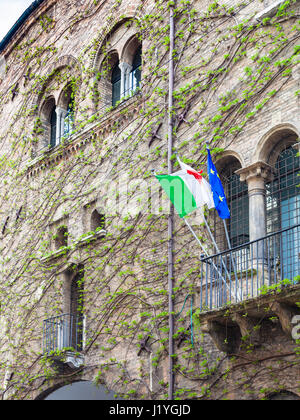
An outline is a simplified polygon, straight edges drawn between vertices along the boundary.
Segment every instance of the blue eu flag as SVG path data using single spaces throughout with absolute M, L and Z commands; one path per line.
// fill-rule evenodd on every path
M 210 184 L 213 196 L 215 207 L 221 219 L 226 219 L 230 218 L 230 213 L 227 202 L 222 184 L 219 176 L 216 169 L 215 165 L 213 164 L 211 154 L 209 149 L 207 146 L 208 159 L 207 166 Z

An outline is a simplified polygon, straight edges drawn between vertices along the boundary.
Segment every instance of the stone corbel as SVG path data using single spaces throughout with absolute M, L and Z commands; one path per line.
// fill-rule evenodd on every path
M 258 327 L 256 322 L 248 316 L 243 316 L 237 313 L 235 313 L 232 317 L 233 321 L 237 323 L 240 329 L 241 335 L 244 340 L 248 343 L 255 347 L 257 347 L 261 344 L 260 329 Z
M 218 350 L 224 353 L 229 354 L 234 354 L 237 350 L 239 346 L 240 340 L 240 336 L 238 328 L 226 326 L 221 324 L 216 321 L 209 321 L 202 325 L 201 329 L 203 333 L 208 333 L 211 337 Z
M 291 307 L 286 304 L 277 302 L 275 302 L 272 306 L 272 308 L 275 313 L 279 319 L 282 329 L 287 336 L 291 336 L 293 327 L 292 320 L 295 315 L 299 314 L 299 313 L 296 309 Z

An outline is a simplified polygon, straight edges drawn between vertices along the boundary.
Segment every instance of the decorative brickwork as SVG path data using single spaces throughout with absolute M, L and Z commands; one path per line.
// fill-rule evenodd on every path
M 203 273 L 200 249 L 181 219 L 176 214 L 174 230 L 174 288 L 172 292 L 175 308 L 174 344 L 175 354 L 168 354 L 169 313 L 168 264 L 167 253 L 169 204 L 150 172 L 167 173 L 167 155 L 169 67 L 169 3 L 164 0 L 93 0 L 87 1 L 49 0 L 34 9 L 0 54 L 0 198 L 1 248 L 0 271 L 0 389 L 3 399 L 38 399 L 67 383 L 80 380 L 95 381 L 129 399 L 167 399 L 170 359 L 174 362 L 175 399 L 272 399 L 281 392 L 284 399 L 300 397 L 299 378 L 299 345 L 295 337 L 293 320 L 299 313 L 300 292 L 297 277 L 256 290 L 257 298 L 236 305 L 228 301 L 217 310 L 200 312 L 205 289 L 220 290 L 216 281 L 200 286 L 200 277 L 217 273 L 213 265 Z M 175 38 L 174 145 L 174 169 L 178 169 L 175 154 L 206 176 L 205 144 L 208 140 L 219 173 L 239 177 L 249 197 L 249 212 L 242 212 L 248 219 L 251 240 L 266 235 L 266 185 L 271 181 L 279 154 L 288 146 L 298 147 L 299 123 L 299 1 L 279 2 L 275 9 L 265 10 L 273 2 L 225 0 L 222 4 L 200 0 L 175 1 Z M 188 218 L 210 256 L 217 253 L 199 215 L 195 213 Z M 121 71 L 119 101 L 113 101 L 112 69 L 118 64 Z M 290 218 L 298 225 L 298 195 L 294 194 L 288 205 L 294 205 Z M 278 276 L 282 275 L 282 254 L 269 268 Z M 142 57 L 139 73 L 132 74 L 133 62 L 141 47 Z M 242 265 L 239 273 L 227 272 L 225 283 L 238 274 L 242 280 L 249 275 Z M 56 111 L 55 142 L 51 142 L 51 116 Z M 268 270 L 258 268 L 255 273 L 257 283 L 260 276 L 270 276 Z M 249 254 L 245 248 L 235 259 L 242 264 Z M 66 132 L 67 114 L 71 106 L 72 120 Z M 221 231 L 221 246 L 227 247 L 225 232 Z M 296 255 L 284 256 L 297 267 Z M 238 237 L 241 220 L 235 219 L 235 230 Z M 213 210 L 208 215 L 210 222 L 217 217 Z M 211 302 L 219 301 L 221 296 L 213 296 Z M 223 230 L 222 220 L 215 225 Z M 238 170 L 228 170 L 233 163 Z

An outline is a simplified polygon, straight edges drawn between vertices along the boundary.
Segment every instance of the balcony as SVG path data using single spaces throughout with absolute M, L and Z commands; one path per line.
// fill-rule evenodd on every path
M 220 351 L 230 354 L 236 353 L 246 343 L 250 344 L 255 347 L 261 347 L 263 335 L 260 331 L 265 323 L 267 330 L 271 330 L 268 322 L 278 322 L 283 332 L 293 339 L 293 330 L 295 317 L 300 315 L 299 303 L 300 299 L 300 225 L 294 226 L 212 256 L 202 259 L 200 286 L 200 312 L 199 316 L 202 332 L 210 334 L 215 344 Z
M 83 364 L 83 358 L 80 354 L 83 350 L 84 317 L 80 316 L 76 316 L 69 314 L 63 314 L 63 315 L 51 318 L 44 321 L 43 326 L 43 353 L 46 354 L 54 360 L 58 365 L 68 365 L 73 368 L 77 368 Z
M 300 273 L 300 224 L 276 233 L 271 234 L 263 238 L 242 245 L 215 255 L 202 259 L 202 264 L 200 284 L 200 307 L 201 311 L 208 311 L 222 308 L 231 304 L 236 304 L 244 301 L 248 299 L 255 298 L 276 287 L 275 285 L 282 284 L 286 286 L 296 284 Z

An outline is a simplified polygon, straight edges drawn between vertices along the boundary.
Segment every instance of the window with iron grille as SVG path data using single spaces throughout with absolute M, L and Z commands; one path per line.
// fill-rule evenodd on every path
M 300 166 L 300 161 L 297 150 L 291 146 L 287 146 L 279 155 L 275 165 L 275 176 L 273 180 L 266 185 L 266 204 L 267 226 L 267 232 L 271 233 L 279 231 L 283 231 L 283 233 L 274 245 L 272 251 L 279 267 L 281 268 L 281 275 L 282 279 L 286 278 L 293 280 L 295 276 L 300 275 L 300 190 L 299 186 L 300 182 L 299 176 Z M 294 226 L 294 229 L 286 230 Z
M 271 182 L 266 185 L 267 197 L 266 203 L 267 225 L 267 232 L 272 233 L 295 225 L 300 223 L 300 189 L 298 186 L 300 183 L 299 173 L 300 169 L 300 160 L 296 149 L 291 146 L 289 146 L 281 152 L 276 162 L 275 169 L 275 176 L 272 182 Z
M 226 196 L 231 215 L 230 219 L 226 221 L 232 248 L 234 247 L 248 242 L 250 238 L 249 233 L 249 207 L 248 188 L 246 182 L 241 182 L 239 176 L 235 173 L 241 166 L 236 162 L 230 162 L 227 167 L 220 175 L 222 181 Z M 219 245 L 220 249 L 224 250 L 228 249 L 228 245 L 225 236 L 223 224 L 215 211 L 214 214 L 214 222 L 216 239 Z

